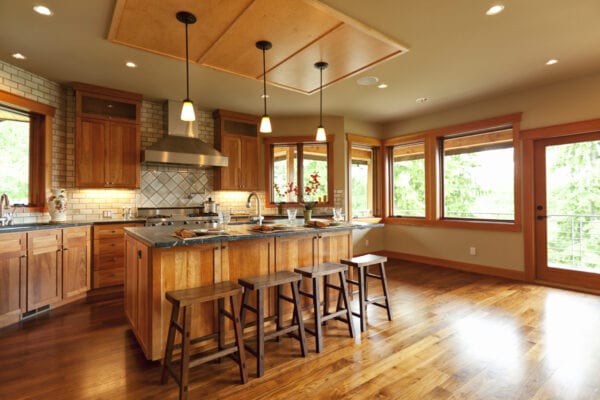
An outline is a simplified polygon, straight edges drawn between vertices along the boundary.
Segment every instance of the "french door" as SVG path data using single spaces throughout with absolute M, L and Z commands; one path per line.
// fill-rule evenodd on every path
M 554 283 L 596 289 L 600 289 L 600 132 L 535 140 L 533 145 L 534 155 L 535 251 L 535 271 L 537 279 Z

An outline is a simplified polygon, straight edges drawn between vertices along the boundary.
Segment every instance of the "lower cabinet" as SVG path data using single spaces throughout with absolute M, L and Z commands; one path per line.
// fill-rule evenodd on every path
M 143 244 L 129 237 L 125 237 L 126 264 L 124 277 L 125 293 L 125 313 L 142 348 L 146 355 L 149 351 L 152 344 L 151 331 L 151 286 L 151 274 L 149 258 L 149 248 Z
M 82 297 L 90 287 L 90 228 L 86 226 L 57 229 L 45 229 L 25 232 L 0 234 L 0 306 L 0 327 L 19 321 L 22 314 L 49 305 L 57 306 Z
M 20 314 L 26 311 L 26 269 L 27 265 L 26 238 L 26 233 L 8 233 L 4 234 L 0 234 L 0 263 L 0 327 L 16 322 L 20 319 Z
M 62 294 L 62 229 L 49 229 L 30 232 L 27 234 L 28 238 L 27 251 L 28 255 L 27 278 L 27 312 L 43 306 L 55 303 L 61 300 Z
M 63 269 L 62 296 L 63 300 L 69 299 L 87 292 L 91 288 L 90 253 L 90 227 L 76 227 L 74 228 L 67 228 L 63 229 Z

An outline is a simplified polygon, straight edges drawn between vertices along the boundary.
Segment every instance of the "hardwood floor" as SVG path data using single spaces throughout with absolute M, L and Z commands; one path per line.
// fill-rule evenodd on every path
M 254 358 L 248 354 L 250 382 L 240 385 L 237 365 L 230 360 L 198 367 L 190 372 L 190 398 L 229 399 L 509 399 L 600 399 L 600 297 L 412 263 L 389 261 L 387 267 L 395 321 L 387 321 L 385 310 L 370 305 L 368 330 L 360 338 L 350 339 L 343 323 L 331 321 L 325 329 L 324 350 L 319 354 L 314 353 L 314 339 L 309 335 L 309 357 L 301 358 L 297 341 L 287 338 L 266 344 L 265 375 L 257 379 Z M 126 322 L 122 300 L 101 300 L 91 303 L 80 303 L 59 308 L 37 318 L 0 330 L 0 399 L 172 399 L 177 397 L 177 387 L 171 378 L 168 385 L 160 386 L 160 364 L 146 361 Z

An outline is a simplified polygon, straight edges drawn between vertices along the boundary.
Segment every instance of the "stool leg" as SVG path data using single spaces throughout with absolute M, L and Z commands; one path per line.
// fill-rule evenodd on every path
M 329 313 L 329 306 L 330 308 L 329 299 L 329 275 L 326 275 L 322 278 L 324 279 L 323 290 L 323 296 L 324 300 L 323 307 L 323 316 L 327 316 Z M 328 324 L 326 320 L 323 324 L 324 325 Z
M 382 284 L 385 298 L 385 302 L 387 311 L 388 319 L 390 322 L 392 319 L 392 312 L 390 304 L 388 287 L 387 282 L 387 278 L 386 276 L 384 263 L 380 263 L 380 273 L 382 280 Z
M 352 321 L 352 313 L 350 308 L 350 304 L 348 296 L 348 288 L 346 280 L 344 278 L 344 271 L 340 272 L 339 271 L 340 287 L 341 287 L 340 292 L 338 296 L 338 310 L 340 310 L 339 306 L 340 304 L 340 298 L 343 299 L 344 306 L 347 313 L 347 320 L 350 336 L 352 338 L 354 338 L 354 331 Z
M 264 292 L 263 294 L 264 289 L 256 289 L 257 295 L 257 335 L 256 339 L 257 357 L 257 377 L 260 377 L 264 375 Z
M 223 315 L 224 309 L 224 298 L 217 299 L 218 309 L 218 349 L 219 351 L 224 349 L 225 341 L 225 326 L 224 313 Z M 219 363 L 221 360 L 219 358 Z
M 246 288 L 245 288 L 243 292 L 242 305 L 241 303 L 240 312 L 240 317 L 242 331 L 245 327 L 246 309 L 246 308 L 243 306 L 248 305 L 249 300 L 250 290 Z
M 163 362 L 161 378 L 161 384 L 167 384 L 169 375 L 170 374 L 169 369 L 172 368 L 172 355 L 174 343 L 174 340 L 176 332 L 175 325 L 178 321 L 179 315 L 179 306 L 174 304 L 172 310 L 168 334 L 166 347 L 165 354 Z
M 365 332 L 366 330 L 366 276 L 364 267 L 359 267 L 358 269 L 359 303 L 359 316 L 360 320 L 361 332 Z
M 316 352 L 319 353 L 322 351 L 323 341 L 322 336 L 322 322 L 320 302 L 320 298 L 319 281 L 317 277 L 312 277 L 313 289 L 313 303 L 315 326 L 315 332 Z
M 182 353 L 180 371 L 180 400 L 187 400 L 188 396 L 189 370 L 190 347 L 191 315 L 191 306 L 183 306 L 183 324 Z
M 247 369 L 246 364 L 245 351 L 241 326 L 240 317 L 240 312 L 237 306 L 237 295 L 231 295 L 230 298 L 230 304 L 234 320 L 234 327 L 236 343 L 238 350 L 238 356 L 240 372 L 240 377 L 243 384 L 247 383 L 248 379 Z
M 300 338 L 301 350 L 303 357 L 307 357 L 306 338 L 304 325 L 301 312 L 302 312 L 300 305 L 300 297 L 299 292 L 298 285 L 291 281 L 291 286 L 294 304 L 294 313 L 298 321 L 298 333 Z
M 281 316 L 282 308 L 282 287 L 283 286 L 279 285 L 276 288 L 276 302 L 275 307 L 276 307 L 275 311 L 276 321 L 276 330 L 279 331 L 282 327 L 282 314 Z M 277 343 L 281 341 L 281 337 L 279 335 L 276 339 Z

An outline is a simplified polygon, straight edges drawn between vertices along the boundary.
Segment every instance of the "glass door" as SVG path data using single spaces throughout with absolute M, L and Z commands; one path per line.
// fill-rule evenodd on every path
M 539 140 L 534 143 L 535 193 L 536 276 L 540 280 L 567 285 L 600 289 L 600 132 Z

